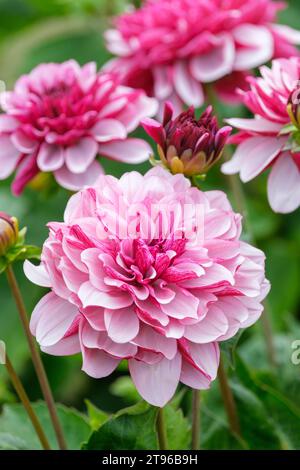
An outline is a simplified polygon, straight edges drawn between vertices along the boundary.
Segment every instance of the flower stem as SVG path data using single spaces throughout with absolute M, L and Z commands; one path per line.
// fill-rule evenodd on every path
M 29 417 L 39 439 L 42 446 L 44 450 L 51 450 L 51 448 L 47 438 L 42 428 L 38 418 L 31 405 L 30 401 L 26 392 L 21 382 L 14 369 L 12 364 L 7 355 L 6 356 L 6 360 L 5 365 L 10 378 L 13 385 L 17 394 L 25 409 Z
M 67 448 L 63 433 L 58 417 L 53 397 L 48 380 L 40 355 L 30 331 L 27 313 L 21 292 L 20 290 L 11 265 L 9 265 L 6 271 L 8 282 L 15 300 L 22 324 L 28 343 L 31 353 L 33 363 L 41 388 L 43 395 L 49 411 L 50 416 L 56 436 L 59 447 L 62 451 Z
M 200 391 L 194 389 L 192 393 L 192 450 L 199 450 L 200 446 L 200 401 L 201 397 L 200 395 Z
M 168 445 L 167 434 L 166 429 L 164 416 L 164 412 L 163 408 L 159 408 L 157 416 L 156 426 L 158 439 L 159 447 L 160 450 L 168 450 Z
M 220 389 L 228 419 L 229 425 L 232 432 L 234 434 L 241 438 L 241 432 L 239 420 L 237 412 L 236 405 L 231 389 L 229 385 L 227 375 L 224 366 L 222 358 L 221 358 L 218 372 L 218 376 Z

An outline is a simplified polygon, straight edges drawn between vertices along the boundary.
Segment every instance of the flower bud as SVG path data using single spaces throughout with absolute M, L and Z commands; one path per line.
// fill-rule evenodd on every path
M 18 228 L 18 223 L 17 219 L 6 214 L 7 213 L 0 212 L 0 257 L 6 254 L 9 248 L 15 244 L 18 238 L 19 229 Z
M 292 123 L 293 124 L 299 129 L 300 129 L 300 84 L 291 94 L 288 101 L 287 110 L 288 113 Z
M 165 106 L 163 125 L 152 119 L 143 119 L 142 124 L 147 133 L 153 138 L 158 145 L 158 151 L 160 158 L 164 165 L 174 173 L 182 173 L 189 177 L 192 176 L 205 174 L 220 158 L 227 140 L 231 132 L 231 127 L 227 126 L 219 129 L 216 118 L 213 114 L 211 105 L 203 113 L 197 121 L 193 107 L 180 114 L 173 120 L 173 110 L 169 102 Z

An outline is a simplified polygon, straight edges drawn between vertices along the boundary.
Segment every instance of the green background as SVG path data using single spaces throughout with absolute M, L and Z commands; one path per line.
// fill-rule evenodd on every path
M 241 443 L 229 434 L 216 383 L 209 393 L 203 394 L 202 420 L 202 447 L 207 448 L 239 448 L 244 446 L 252 448 L 300 448 L 300 366 L 291 364 L 292 342 L 300 338 L 300 210 L 285 216 L 274 214 L 268 206 L 266 195 L 266 175 L 262 175 L 254 181 L 244 186 L 250 219 L 258 244 L 267 254 L 267 275 L 273 285 L 269 297 L 277 356 L 277 368 L 272 372 L 266 360 L 266 353 L 260 322 L 243 334 L 238 347 L 239 356 L 235 367 L 230 371 L 247 443 Z M 100 67 L 110 57 L 104 46 L 102 34 L 108 23 L 110 14 L 123 10 L 127 2 L 120 0 L 0 0 L 0 77 L 9 89 L 20 75 L 41 62 L 60 61 L 73 58 L 83 63 L 94 59 Z M 126 375 L 126 368 L 122 367 L 105 380 L 93 380 L 80 371 L 81 357 L 58 358 L 42 355 L 57 401 L 82 411 L 86 410 L 84 396 L 109 413 L 136 402 L 137 395 Z M 12 197 L 10 190 L 10 181 L 0 181 L 0 211 L 5 211 L 19 217 L 20 225 L 28 227 L 27 243 L 41 245 L 47 236 L 46 223 L 51 220 L 61 220 L 64 208 L 70 194 L 60 188 L 50 194 L 26 189 L 21 198 Z M 15 306 L 11 299 L 4 274 L 0 278 L 0 338 L 6 342 L 9 354 L 33 401 L 40 399 L 41 395 L 31 364 L 29 352 L 21 329 Z M 29 313 L 43 293 L 23 277 L 21 265 L 16 265 L 16 271 Z M 290 0 L 288 9 L 280 14 L 280 21 L 300 29 L 300 0 Z M 13 403 L 16 398 L 8 382 L 4 367 L 0 366 L 0 407 L 5 403 Z M 221 188 L 231 196 L 226 180 L 219 172 L 219 168 L 215 168 L 203 184 L 203 190 Z M 133 168 L 116 162 L 103 161 L 107 172 L 118 176 Z M 224 116 L 246 115 L 244 109 L 219 105 L 219 111 Z M 184 413 L 188 414 L 190 399 L 188 392 L 182 400 Z M 0 434 L 8 423 L 0 419 Z M 145 164 L 134 168 L 143 172 L 149 167 Z M 187 446 L 185 442 L 178 442 L 177 446 Z M 142 130 L 140 135 L 146 138 Z

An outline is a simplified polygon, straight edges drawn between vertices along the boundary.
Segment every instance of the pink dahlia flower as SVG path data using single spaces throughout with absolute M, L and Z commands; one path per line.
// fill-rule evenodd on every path
M 215 191 L 205 193 L 191 187 L 190 182 L 182 175 L 173 175 L 161 168 L 156 167 L 143 176 L 135 172 L 127 173 L 118 180 L 111 176 L 100 176 L 96 186 L 85 189 L 71 198 L 65 212 L 64 223 L 49 223 L 50 234 L 43 247 L 41 264 L 37 267 L 28 262 L 23 266 L 30 281 L 52 289 L 36 306 L 31 319 L 31 330 L 45 352 L 55 355 L 69 355 L 81 352 L 83 357 L 83 371 L 96 379 L 112 374 L 122 359 L 127 359 L 131 376 L 142 397 L 153 405 L 162 406 L 173 396 L 179 381 L 195 389 L 207 389 L 216 376 L 219 360 L 219 343 L 235 335 L 240 328 L 248 327 L 257 320 L 263 309 L 261 302 L 268 292 L 269 284 L 265 278 L 263 253 L 240 240 L 241 216 L 234 213 L 224 193 Z
M 227 122 L 241 130 L 232 138 L 232 142 L 239 144 L 232 160 L 223 165 L 222 169 L 225 174 L 239 173 L 242 181 L 247 182 L 253 179 L 266 169 L 271 168 L 268 183 L 268 196 L 271 207 L 276 212 L 286 213 L 294 211 L 300 206 L 300 129 L 299 96 L 300 58 L 295 58 L 274 60 L 271 69 L 265 66 L 261 68 L 261 77 L 257 78 L 252 77 L 248 78 L 252 89 L 243 93 L 243 99 L 246 106 L 254 113 L 254 117 L 250 119 L 229 119 Z
M 81 67 L 73 60 L 60 64 L 52 63 L 39 65 L 28 75 L 22 76 L 17 82 L 13 91 L 0 93 L 1 104 L 4 114 L 0 114 L 0 179 L 5 179 L 16 170 L 16 177 L 12 186 L 13 192 L 17 195 L 21 193 L 25 185 L 40 172 L 53 172 L 55 178 L 60 185 L 73 191 L 94 183 L 103 170 L 96 159 L 98 154 L 120 161 L 134 164 L 147 160 L 152 150 L 147 143 L 138 139 L 127 139 L 128 133 L 134 131 L 142 118 L 155 114 L 157 107 L 156 100 L 147 97 L 143 91 L 131 89 L 120 85 L 114 73 L 97 73 L 95 63 L 89 63 Z
M 169 99 L 180 109 L 183 103 L 197 107 L 203 104 L 204 98 L 203 84 L 215 82 L 217 90 L 225 100 L 237 100 L 238 96 L 235 92 L 237 86 L 241 87 L 245 80 L 245 73 L 275 57 L 288 57 L 298 53 L 293 44 L 300 44 L 300 32 L 293 30 L 289 27 L 275 24 L 277 12 L 285 7 L 284 3 L 270 0 L 146 0 L 141 9 L 124 14 L 115 20 L 115 28 L 106 32 L 107 47 L 117 58 L 110 63 L 109 68 L 122 73 L 124 82 L 131 86 L 144 88 L 150 96 L 155 96 L 162 101 Z M 229 75 L 229 79 L 221 80 Z
M 174 174 L 179 173 L 189 176 L 205 174 L 221 157 L 227 140 L 233 128 L 226 126 L 220 129 L 216 118 L 213 114 L 213 110 L 210 105 L 202 114 L 199 119 L 196 118 L 194 108 L 190 107 L 188 110 L 181 113 L 174 120 L 173 117 L 174 110 L 170 103 L 166 103 L 164 110 L 164 116 L 162 124 L 150 118 L 146 118 L 140 122 L 145 130 L 154 140 L 157 143 L 158 151 L 162 164 Z

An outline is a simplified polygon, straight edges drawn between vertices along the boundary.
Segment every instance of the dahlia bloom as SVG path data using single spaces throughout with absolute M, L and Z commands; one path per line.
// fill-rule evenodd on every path
M 173 396 L 179 381 L 195 389 L 207 389 L 216 376 L 219 360 L 219 343 L 235 335 L 239 329 L 252 325 L 263 312 L 261 302 L 268 292 L 269 284 L 265 278 L 263 253 L 240 240 L 241 216 L 234 213 L 224 193 L 217 191 L 204 193 L 193 187 L 183 175 L 173 175 L 157 166 L 143 176 L 136 172 L 127 173 L 120 178 L 102 175 L 95 186 L 83 190 L 71 198 L 65 211 L 64 222 L 49 223 L 50 234 L 43 247 L 41 264 L 37 267 L 27 261 L 24 266 L 25 273 L 32 282 L 52 289 L 39 302 L 31 316 L 31 330 L 46 353 L 57 355 L 69 355 L 81 352 L 83 357 L 83 371 L 96 379 L 112 374 L 122 359 L 127 359 L 131 376 L 142 397 L 153 405 L 162 406 Z
M 260 69 L 261 77 L 249 79 L 251 90 L 242 93 L 244 103 L 254 114 L 253 119 L 229 119 L 227 123 L 238 128 L 240 132 L 232 138 L 232 143 L 239 144 L 231 161 L 223 164 L 222 169 L 225 174 L 240 173 L 240 177 L 243 182 L 248 182 L 265 170 L 271 168 L 268 180 L 268 197 L 270 205 L 275 212 L 286 213 L 292 212 L 300 206 L 300 150 L 299 93 L 300 59 L 296 58 L 274 60 L 271 69 L 265 66 Z
M 277 12 L 285 7 L 284 3 L 271 0 L 146 0 L 141 8 L 119 16 L 115 21 L 115 29 L 108 30 L 105 35 L 108 49 L 118 57 L 109 64 L 108 70 L 115 70 L 121 73 L 125 84 L 145 89 L 150 96 L 154 96 L 161 101 L 169 100 L 176 104 L 176 110 L 182 109 L 182 103 L 199 107 L 204 103 L 203 84 L 216 83 L 216 90 L 224 100 L 237 101 L 239 97 L 235 92 L 237 86 L 242 87 L 245 81 L 245 73 L 275 57 L 288 57 L 299 54 L 293 44 L 300 44 L 300 33 L 287 26 L 275 24 Z
M 18 220 L 14 217 L 12 217 L 4 212 L 0 212 L 0 257 L 6 254 L 9 248 L 13 246 L 17 241 L 19 233 Z
M 163 164 L 166 168 L 170 169 L 173 174 L 182 173 L 187 176 L 200 175 L 205 174 L 222 156 L 223 150 L 232 128 L 228 126 L 219 129 L 216 117 L 213 114 L 211 105 L 203 112 L 198 120 L 195 116 L 194 108 L 190 107 L 187 111 L 183 112 L 174 119 L 172 119 L 174 110 L 170 103 L 166 103 L 164 111 L 164 116 L 162 124 L 150 118 L 146 118 L 140 122 L 145 130 L 154 140 L 157 144 L 158 148 L 158 153 Z
M 146 142 L 139 139 L 128 139 L 127 135 L 137 127 L 142 118 L 155 114 L 157 107 L 156 100 L 147 97 L 143 91 L 131 89 L 120 85 L 115 75 L 111 73 L 97 73 L 95 63 L 89 63 L 82 67 L 73 60 L 61 64 L 51 63 L 38 65 L 29 75 L 22 76 L 17 82 L 13 91 L 0 93 L 0 101 L 4 114 L 0 114 L 0 179 L 5 179 L 16 170 L 16 176 L 12 186 L 13 192 L 17 195 L 21 193 L 25 185 L 40 172 L 53 172 L 56 181 L 62 186 L 71 190 L 77 190 L 86 185 L 93 184 L 103 171 L 96 159 L 97 153 L 116 160 L 134 164 L 147 160 L 151 149 Z

